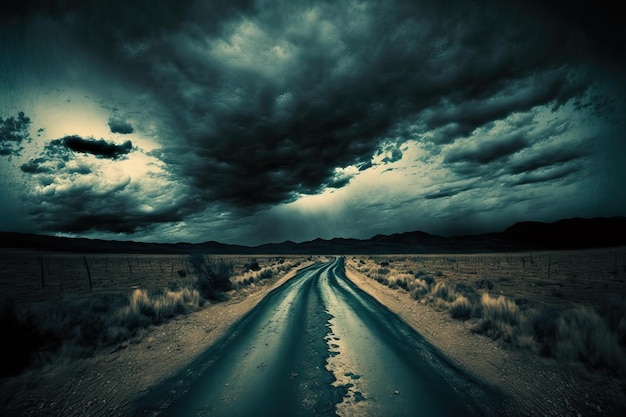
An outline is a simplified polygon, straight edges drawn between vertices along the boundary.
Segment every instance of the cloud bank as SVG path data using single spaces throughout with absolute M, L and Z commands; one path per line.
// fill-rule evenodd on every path
M 292 1 L 186 1 L 98 1 L 52 1 L 10 4 L 2 18 L 10 35 L 44 27 L 59 35 L 59 49 L 51 52 L 59 61 L 80 73 L 82 56 L 95 78 L 80 87 L 104 98 L 111 85 L 128 92 L 125 103 L 101 101 L 109 119 L 102 121 L 114 137 L 131 138 L 121 144 L 70 131 L 42 144 L 42 150 L 19 164 L 20 172 L 40 184 L 40 193 L 29 198 L 53 195 L 48 207 L 33 211 L 32 217 L 52 231 L 77 232 L 88 230 L 132 234 L 159 227 L 177 228 L 190 219 L 212 228 L 226 217 L 242 231 L 242 241 L 254 235 L 257 219 L 303 218 L 300 201 L 316 201 L 308 218 L 342 218 L 346 233 L 385 232 L 379 220 L 362 223 L 356 218 L 390 217 L 387 228 L 415 229 L 415 218 L 427 214 L 434 224 L 460 224 L 471 215 L 478 222 L 485 212 L 501 210 L 502 222 L 541 212 L 544 219 L 557 214 L 562 205 L 549 203 L 544 192 L 573 196 L 571 183 L 592 188 L 592 182 L 615 185 L 602 172 L 601 158 L 610 158 L 613 178 L 622 174 L 615 150 L 621 146 L 617 126 L 622 126 L 626 78 L 620 70 L 626 62 L 626 39 L 618 11 L 607 5 L 574 0 L 565 10 L 555 1 L 468 2 L 464 1 Z M 0 120 L 0 154 L 19 156 L 31 121 L 23 114 Z M 136 157 L 158 166 L 149 175 L 116 177 L 109 168 Z M 313 196 L 336 194 L 350 210 L 328 215 Z M 602 212 L 608 200 L 603 198 L 592 211 L 584 197 L 567 202 L 581 213 Z M 148 154 L 134 151 L 141 134 L 157 144 Z M 115 196 L 107 210 L 90 201 L 100 195 Z M 62 207 L 73 207 L 75 221 L 59 219 Z M 162 199 L 155 184 L 176 184 L 176 191 L 161 189 Z M 3 63 L 11 72 L 21 69 L 19 62 Z M 146 205 L 147 195 L 163 204 Z M 41 51 L 32 59 L 45 61 Z

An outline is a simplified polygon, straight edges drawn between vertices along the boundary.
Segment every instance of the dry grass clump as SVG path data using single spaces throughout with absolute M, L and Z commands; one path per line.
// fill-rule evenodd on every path
M 623 347 L 619 345 L 616 334 L 611 332 L 604 320 L 595 310 L 585 306 L 581 306 L 560 315 L 557 320 L 555 344 L 553 348 L 554 356 L 567 360 L 577 360 L 587 363 L 593 367 L 611 370 L 624 369 L 625 360 Z
M 431 285 L 427 283 L 427 281 L 421 279 L 417 279 L 414 283 L 414 287 L 411 293 L 412 297 L 417 300 L 421 299 L 423 297 L 430 292 L 431 288 Z
M 28 305 L 18 305 L 13 301 L 5 299 L 0 301 L 0 331 L 6 336 L 1 344 L 0 375 L 15 375 L 29 367 L 42 365 L 54 359 L 68 359 L 89 356 L 100 350 L 112 347 L 135 337 L 140 330 L 154 324 L 159 324 L 178 315 L 188 313 L 201 307 L 207 298 L 216 299 L 215 293 L 229 287 L 231 268 L 227 262 L 213 261 L 208 258 L 202 258 L 205 262 L 197 272 L 196 281 L 182 288 L 176 286 L 149 291 L 144 288 L 135 289 L 131 294 L 105 293 L 68 297 L 59 302 L 44 302 Z
M 473 308 L 472 304 L 469 299 L 462 295 L 459 295 L 449 306 L 449 311 L 451 316 L 458 319 L 465 320 L 471 318 Z
M 129 305 L 119 310 L 117 314 L 122 317 L 141 316 L 149 317 L 153 323 L 159 323 L 180 314 L 185 314 L 201 305 L 201 299 L 200 294 L 196 289 L 185 288 L 173 291 L 169 289 L 149 295 L 147 289 L 135 289 L 131 295 Z
M 496 339 L 502 339 L 507 342 L 514 342 L 518 336 L 521 328 L 520 324 L 523 320 L 521 311 L 515 302 L 502 295 L 493 298 L 489 293 L 486 292 L 481 295 L 479 307 L 480 323 L 474 328 L 474 332 L 483 333 L 495 340 Z
M 271 279 L 279 277 L 283 275 L 287 272 L 301 265 L 300 260 L 294 260 L 288 261 L 283 258 L 279 258 L 278 261 L 266 266 L 261 266 L 256 259 L 254 259 L 248 263 L 246 263 L 242 273 L 233 279 L 233 288 L 237 290 L 241 290 L 249 286 L 258 284 L 261 285 L 265 285 L 270 282 Z M 250 268 L 250 264 L 254 266 L 254 268 Z
M 192 288 L 182 288 L 177 290 L 167 289 L 150 292 L 145 289 L 136 289 L 128 296 L 117 294 L 98 294 L 80 298 L 68 299 L 58 303 L 44 303 L 30 306 L 30 308 L 19 308 L 9 301 L 4 300 L 0 322 L 3 333 L 10 336 L 3 339 L 0 375 L 16 375 L 29 366 L 40 366 L 54 359 L 69 359 L 89 356 L 100 350 L 112 347 L 135 337 L 141 329 L 167 320 L 180 314 L 185 314 L 200 307 L 203 301 L 198 291 Z
M 104 292 L 102 287 L 98 287 L 98 292 L 74 293 L 67 291 L 55 302 L 44 300 L 28 303 L 0 296 L 0 331 L 3 336 L 0 340 L 0 377 L 19 374 L 27 368 L 39 366 L 55 360 L 89 356 L 99 351 L 111 349 L 134 339 L 146 327 L 164 322 L 178 315 L 190 313 L 200 308 L 208 301 L 218 301 L 226 299 L 229 291 L 257 283 L 264 284 L 299 265 L 301 260 L 278 258 L 270 265 L 260 265 L 255 259 L 246 265 L 247 271 L 241 276 L 234 276 L 234 257 L 215 258 L 195 253 L 182 263 L 178 260 L 166 263 L 169 281 L 140 277 L 133 279 L 133 285 L 140 281 L 143 286 L 129 291 L 125 283 L 111 292 Z M 137 274 L 140 264 L 136 264 L 125 257 L 123 260 L 129 274 Z M 107 263 L 103 263 L 99 271 L 105 271 Z M 184 280 L 175 279 L 175 273 L 180 278 L 189 278 Z M 155 263 L 163 271 L 163 265 Z M 59 281 L 60 285 L 69 281 Z

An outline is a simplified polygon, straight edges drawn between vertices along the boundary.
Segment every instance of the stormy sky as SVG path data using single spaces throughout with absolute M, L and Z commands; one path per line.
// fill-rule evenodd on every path
M 214 240 L 248 245 L 338 237 L 368 238 L 374 235 L 419 230 L 444 236 L 495 231 L 521 220 L 553 221 L 563 218 L 626 215 L 626 15 L 610 2 L 573 0 L 564 7 L 562 1 L 418 0 L 376 1 L 35 0 L 7 2 L 0 19 L 0 230 L 97 238 L 165 242 Z

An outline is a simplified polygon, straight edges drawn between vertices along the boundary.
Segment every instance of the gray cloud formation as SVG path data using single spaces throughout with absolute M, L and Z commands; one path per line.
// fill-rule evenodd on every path
M 455 177 L 492 180 L 501 176 L 516 187 L 573 176 L 572 165 L 591 153 L 588 143 L 576 142 L 565 148 L 554 138 L 570 131 L 567 123 L 539 129 L 532 112 L 539 107 L 560 110 L 574 102 L 576 108 L 603 112 L 611 106 L 590 94 L 602 68 L 614 68 L 624 61 L 623 29 L 611 11 L 598 4 L 576 1 L 564 12 L 554 1 L 502 2 L 432 1 L 294 1 L 287 4 L 269 0 L 247 1 L 92 1 L 36 1 L 28 7 L 13 2 L 3 18 L 30 20 L 34 15 L 61 22 L 82 46 L 115 68 L 115 76 L 149 95 L 152 107 L 145 110 L 159 126 L 160 148 L 150 154 L 165 162 L 170 176 L 191 189 L 187 198 L 151 215 L 158 222 L 174 221 L 214 203 L 231 212 L 249 214 L 328 188 L 343 188 L 357 175 L 342 169 L 353 165 L 360 173 L 373 167 L 372 157 L 384 155 L 382 163 L 392 164 L 404 159 L 402 143 L 409 139 L 428 144 L 432 155 L 443 154 L 442 163 Z M 21 166 L 23 173 L 45 175 L 59 169 L 45 158 L 71 150 L 107 159 L 121 159 L 133 149 L 131 141 L 118 145 L 72 135 L 49 143 L 44 155 Z M 424 198 L 431 201 L 460 196 L 476 187 L 472 181 L 459 185 L 442 183 L 438 190 L 425 192 Z M 108 211 L 97 218 L 87 211 L 98 209 L 85 203 L 76 205 L 77 217 L 101 222 L 107 230 L 117 231 Z M 108 121 L 112 133 L 129 134 L 135 130 L 127 120 L 113 115 Z M 125 199 L 128 185 L 112 194 L 125 196 L 116 203 L 121 213 L 132 213 L 136 199 Z M 120 216 L 120 231 L 146 225 L 138 215 Z M 493 125 L 517 114 L 522 115 L 502 131 L 493 130 Z M 78 226 L 62 225 L 63 230 L 78 230 L 89 222 L 77 221 Z
M 65 149 L 75 152 L 92 154 L 100 158 L 116 159 L 124 156 L 132 151 L 132 141 L 127 141 L 119 145 L 101 139 L 97 140 L 92 138 L 85 139 L 79 136 L 72 135 L 59 139 L 53 140 L 46 146 L 46 150 L 50 153 L 63 153 Z
M 533 27 L 535 14 L 488 2 L 491 14 L 459 2 L 451 11 L 427 2 L 417 6 L 410 2 L 363 3 L 361 8 L 350 2 L 328 3 L 304 7 L 300 2 L 285 10 L 274 9 L 272 2 L 259 2 L 253 13 L 225 21 L 217 37 L 213 26 L 205 32 L 202 22 L 190 18 L 198 33 L 184 31 L 153 50 L 156 55 L 146 54 L 144 64 L 150 66 L 164 88 L 158 93 L 170 104 L 183 142 L 167 143 L 160 155 L 179 176 L 188 178 L 204 200 L 226 202 L 235 207 L 254 209 L 294 199 L 297 195 L 314 193 L 326 186 L 337 187 L 348 183 L 335 181 L 334 169 L 352 164 L 365 166 L 398 125 L 413 119 L 424 131 L 448 129 L 438 143 L 449 143 L 494 120 L 552 102 L 555 107 L 584 94 L 590 81 L 562 63 L 568 58 L 567 46 L 573 41 L 558 34 L 559 27 Z M 519 150 L 526 144 L 520 136 L 513 141 L 473 155 L 485 164 L 505 152 Z M 400 158 L 399 148 L 387 162 Z
M 28 131 L 31 121 L 23 112 L 19 112 L 17 117 L 10 116 L 4 119 L 0 116 L 0 156 L 19 156 L 23 148 L 22 144 L 31 140 L 30 135 Z
M 201 209 L 183 192 L 185 188 L 158 170 L 151 170 L 142 176 L 132 177 L 114 165 L 123 163 L 122 158 L 132 150 L 130 141 L 119 146 L 102 140 L 86 140 L 76 136 L 69 136 L 64 138 L 50 141 L 38 157 L 30 160 L 20 166 L 21 171 L 28 175 L 33 184 L 25 197 L 27 209 L 32 221 L 36 222 L 40 231 L 51 232 L 76 233 L 99 232 L 118 234 L 130 234 L 153 229 L 161 224 L 179 221 Z
M 121 117 L 117 116 L 113 116 L 108 119 L 108 124 L 112 133 L 129 134 L 133 133 L 134 129 L 130 123 L 125 119 Z

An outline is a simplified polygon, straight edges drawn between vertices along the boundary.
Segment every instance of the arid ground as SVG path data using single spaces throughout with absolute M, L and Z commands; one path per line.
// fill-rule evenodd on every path
M 626 248 L 567 252 L 463 255 L 347 256 L 346 265 L 347 277 L 403 319 L 457 365 L 502 393 L 499 409 L 506 415 L 621 415 L 626 408 L 624 371 L 624 301 L 626 293 Z M 0 410 L 5 415 L 126 415 L 133 412 L 134 401 L 167 378 L 178 373 L 228 331 L 229 327 L 251 310 L 269 291 L 292 277 L 297 269 L 325 258 L 256 257 L 261 270 L 244 272 L 245 264 L 250 265 L 251 257 L 234 257 L 236 289 L 230 291 L 228 301 L 206 303 L 139 329 L 127 340 L 89 352 L 60 351 L 51 356 L 42 351 L 38 361 L 19 375 L 2 377 Z M 4 294 L 13 298 L 18 313 L 109 294 L 132 298 L 138 287 L 152 291 L 183 288 L 193 280 L 186 257 L 158 255 L 147 256 L 40 254 L 29 252 L 3 252 L 0 256 L 0 284 Z M 555 339 L 566 337 L 569 342 L 583 342 L 582 348 L 572 349 Z M 273 269 L 262 279 L 258 278 L 264 269 Z

